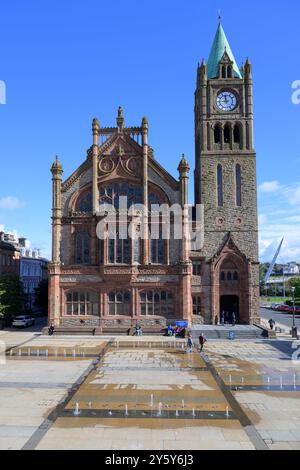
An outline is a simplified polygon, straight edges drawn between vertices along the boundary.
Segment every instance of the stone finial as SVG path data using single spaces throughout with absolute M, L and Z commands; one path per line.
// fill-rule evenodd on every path
M 118 111 L 117 121 L 117 125 L 119 130 L 122 130 L 124 123 L 124 121 L 123 110 L 121 106 L 119 106 Z
M 97 118 L 94 118 L 92 124 L 92 126 L 93 134 L 97 134 L 99 132 L 100 126 L 99 122 Z
M 147 117 L 143 117 L 142 122 L 142 127 L 144 128 L 148 128 L 148 121 Z
M 188 174 L 190 170 L 190 166 L 186 158 L 185 154 L 183 154 L 179 165 L 178 170 L 180 174 L 180 175 L 187 174 Z
M 55 162 L 53 164 L 51 168 L 51 173 L 54 175 L 59 175 L 61 176 L 63 172 L 63 168 L 59 161 L 58 156 L 56 156 Z
M 252 66 L 250 61 L 248 57 L 247 58 L 246 62 L 244 66 L 244 71 L 245 75 L 247 78 L 251 78 L 252 76 Z

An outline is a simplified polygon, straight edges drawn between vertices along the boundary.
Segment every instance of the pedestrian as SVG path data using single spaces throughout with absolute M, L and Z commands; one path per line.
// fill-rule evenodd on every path
M 51 322 L 50 327 L 49 325 L 48 332 L 49 336 L 53 336 L 54 335 L 55 327 L 53 322 Z
M 234 311 L 232 314 L 232 326 L 235 326 L 236 324 L 236 316 Z
M 188 334 L 187 349 L 187 353 L 192 353 L 193 349 L 193 343 L 194 345 L 193 341 L 192 336 L 191 334 Z
M 200 353 L 203 351 L 204 345 L 206 342 L 207 341 L 202 332 L 199 337 Z
M 270 328 L 273 332 L 275 325 L 275 321 L 272 319 L 270 319 L 268 323 L 269 323 L 270 327 Z
M 221 312 L 220 321 L 222 326 L 224 326 L 225 322 L 225 312 L 223 311 Z
M 140 325 L 137 325 L 136 328 L 136 336 L 138 336 L 138 337 L 142 336 L 142 329 Z

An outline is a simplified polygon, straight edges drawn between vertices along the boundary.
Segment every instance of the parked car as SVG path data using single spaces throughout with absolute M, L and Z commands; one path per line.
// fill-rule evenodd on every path
M 24 328 L 32 326 L 35 324 L 35 319 L 32 317 L 28 315 L 23 315 L 15 318 L 12 325 L 14 327 L 22 327 Z
M 289 306 L 285 304 L 280 304 L 282 305 L 278 305 L 275 309 L 277 311 L 284 312 L 288 312 L 290 307 Z
M 296 306 L 295 309 L 295 313 L 298 314 L 300 313 L 300 307 Z M 290 313 L 294 313 L 294 307 L 290 306 L 288 312 Z
M 277 308 L 281 306 L 281 304 L 275 303 L 276 304 L 272 304 L 270 307 L 270 309 L 275 310 L 279 309 Z

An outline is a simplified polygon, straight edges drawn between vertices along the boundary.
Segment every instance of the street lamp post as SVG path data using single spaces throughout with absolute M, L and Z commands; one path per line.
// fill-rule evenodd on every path
M 296 288 L 294 287 L 292 287 L 293 303 L 293 320 L 292 335 L 293 339 L 298 339 L 298 333 L 296 324 L 295 319 L 295 313 L 296 309 L 295 304 L 295 292 Z

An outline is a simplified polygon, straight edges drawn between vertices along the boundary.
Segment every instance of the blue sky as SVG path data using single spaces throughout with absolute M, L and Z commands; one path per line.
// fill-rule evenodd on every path
M 299 0 L 289 0 L 285 2 L 257 1 L 247 2 L 218 0 L 218 2 L 163 0 L 139 1 L 133 0 L 108 2 L 100 0 L 17 0 L 0 3 L 0 79 L 6 82 L 8 103 L 0 106 L 0 227 L 27 237 L 33 247 L 41 247 L 45 255 L 50 255 L 51 235 L 51 176 L 49 170 L 55 155 L 59 154 L 67 177 L 85 158 L 87 149 L 91 144 L 91 120 L 96 115 L 103 126 L 114 125 L 118 106 L 122 104 L 127 125 L 138 125 L 145 114 L 150 123 L 150 143 L 158 160 L 175 176 L 180 155 L 184 152 L 194 167 L 194 137 L 193 118 L 194 94 L 197 64 L 204 56 L 207 60 L 217 26 L 218 9 L 222 10 L 223 26 L 239 65 L 249 56 L 254 67 L 255 131 L 258 169 L 261 259 L 271 258 L 281 237 L 286 236 L 282 260 L 300 260 L 300 174 L 299 124 L 300 106 L 291 104 L 292 82 L 300 79 L 298 38 L 300 7 Z

